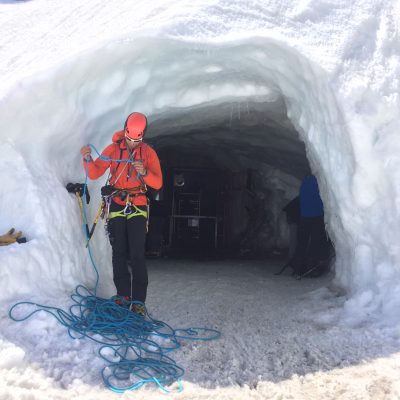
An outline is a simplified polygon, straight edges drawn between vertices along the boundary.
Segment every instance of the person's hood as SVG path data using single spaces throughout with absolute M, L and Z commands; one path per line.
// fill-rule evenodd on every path
M 112 138 L 112 142 L 116 143 L 123 139 L 125 135 L 124 130 L 120 130 L 122 131 L 118 131 L 114 133 Z

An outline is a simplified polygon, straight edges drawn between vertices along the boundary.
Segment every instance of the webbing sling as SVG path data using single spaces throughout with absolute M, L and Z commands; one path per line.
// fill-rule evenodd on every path
M 135 205 L 131 205 L 135 210 L 134 212 L 127 214 L 126 214 L 125 210 L 116 211 L 114 212 L 110 212 L 108 215 L 108 219 L 111 219 L 117 217 L 126 217 L 128 220 L 132 218 L 132 217 L 141 216 L 145 217 L 147 220 L 148 214 L 148 212 L 144 210 L 142 210 L 136 206 Z

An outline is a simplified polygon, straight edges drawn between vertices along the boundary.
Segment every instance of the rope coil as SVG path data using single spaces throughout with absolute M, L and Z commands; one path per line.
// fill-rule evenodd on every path
M 67 328 L 69 336 L 73 339 L 89 339 L 101 345 L 98 351 L 99 357 L 103 359 L 106 365 L 101 371 L 103 382 L 112 391 L 122 393 L 128 390 L 136 390 L 148 383 L 154 383 L 165 393 L 171 392 L 165 387 L 175 382 L 179 385 L 178 392 L 182 391 L 182 385 L 180 379 L 184 374 L 184 369 L 176 364 L 167 354 L 179 348 L 181 340 L 200 340 L 205 341 L 217 339 L 221 335 L 219 331 L 213 329 L 193 327 L 186 329 L 174 329 L 166 323 L 152 318 L 148 313 L 144 304 L 137 301 L 125 301 L 122 306 L 115 303 L 116 298 L 107 299 L 96 296 L 99 279 L 99 273 L 92 255 L 88 238 L 86 207 L 83 205 L 84 229 L 89 256 L 96 275 L 95 287 L 93 291 L 79 284 L 71 296 L 72 304 L 69 308 L 69 312 L 62 309 L 27 301 L 18 302 L 11 307 L 8 314 L 13 321 L 22 322 L 41 311 L 49 313 L 60 323 Z M 143 305 L 145 313 L 144 317 L 129 310 L 134 303 Z M 88 175 L 86 167 L 86 174 L 84 186 L 84 196 L 86 191 Z M 110 160 L 114 161 L 131 161 L 129 160 Z M 98 153 L 94 146 L 90 145 Z

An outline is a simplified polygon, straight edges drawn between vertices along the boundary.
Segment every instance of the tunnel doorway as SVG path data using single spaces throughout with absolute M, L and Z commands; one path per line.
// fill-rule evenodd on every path
M 223 220 L 224 210 L 222 185 L 225 179 L 223 171 L 217 169 L 197 168 L 172 168 L 168 170 L 169 185 L 168 198 L 171 210 L 168 222 L 168 237 L 167 241 L 170 253 L 187 253 L 216 252 L 220 246 L 223 235 Z
M 287 120 L 283 103 L 279 102 L 279 106 L 270 104 L 262 114 L 258 111 L 262 106 L 258 104 L 232 126 L 221 120 L 212 125 L 190 127 L 184 132 L 168 134 L 164 128 L 164 134 L 149 141 L 160 157 L 164 182 L 162 190 L 151 194 L 151 209 L 146 249 L 147 257 L 202 257 L 265 258 L 274 255 L 284 257 L 289 251 L 290 234 L 283 208 L 291 199 L 297 195 L 302 176 L 309 168 L 304 145 L 293 126 Z M 214 110 L 198 110 L 199 115 L 212 114 Z M 168 121 L 163 120 L 163 125 L 168 127 Z M 279 119 L 279 126 L 272 118 Z M 157 130 L 157 122 L 152 129 Z
M 248 223 L 254 223 L 254 218 L 251 217 L 252 211 L 256 209 L 256 195 L 252 190 L 252 170 L 232 171 L 228 169 L 196 167 L 191 166 L 181 167 L 164 166 L 164 189 L 152 196 L 152 205 L 147 244 L 147 250 L 148 256 L 158 256 L 165 255 L 177 257 L 194 256 L 198 257 L 207 255 L 213 257 L 230 255 L 236 256 L 240 254 L 240 247 L 243 240 L 243 234 L 248 228 Z

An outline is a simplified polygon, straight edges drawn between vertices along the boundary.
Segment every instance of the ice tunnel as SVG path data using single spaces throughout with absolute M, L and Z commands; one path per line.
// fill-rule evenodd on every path
M 127 115 L 134 110 L 148 114 L 150 124 L 146 138 L 158 151 L 167 178 L 166 193 L 182 176 L 189 193 L 194 192 L 188 183 L 196 170 L 198 179 L 204 181 L 203 192 L 214 193 L 230 183 L 228 196 L 232 199 L 229 209 L 225 209 L 225 219 L 218 227 L 216 203 L 226 203 L 226 197 L 217 197 L 212 205 L 201 199 L 207 210 L 203 216 L 210 220 L 200 221 L 192 215 L 183 223 L 194 229 L 183 231 L 184 236 L 204 225 L 211 245 L 240 249 L 244 252 L 266 252 L 287 247 L 288 234 L 281 210 L 284 205 L 296 195 L 303 175 L 310 168 L 318 179 L 325 210 L 325 222 L 336 251 L 335 277 L 343 287 L 351 287 L 352 234 L 343 217 L 352 210 L 346 203 L 349 177 L 353 173 L 354 157 L 343 117 L 324 71 L 287 45 L 273 40 L 253 38 L 244 41 L 220 44 L 205 44 L 167 40 L 137 38 L 131 41 L 114 43 L 81 55 L 60 67 L 18 84 L 7 98 L 7 112 L 1 111 L 1 123 L 13 140 L 7 145 L 16 151 L 29 167 L 32 178 L 46 176 L 46 181 L 36 180 L 31 196 L 41 203 L 40 186 L 50 184 L 61 189 L 67 181 L 82 180 L 82 168 L 79 155 L 79 146 L 90 142 L 100 150 L 108 143 L 113 132 L 120 129 Z M 177 220 L 166 228 L 164 241 L 179 240 L 177 232 L 183 221 Z M 32 237 L 47 229 L 41 223 L 31 227 Z M 38 137 L 24 148 L 24 131 Z M 102 182 L 92 182 L 92 193 L 98 193 Z M 49 205 L 48 213 L 42 216 L 43 220 L 50 219 L 53 205 Z M 72 204 L 58 201 L 57 211 Z M 83 273 L 72 268 L 71 273 L 78 277 Z

